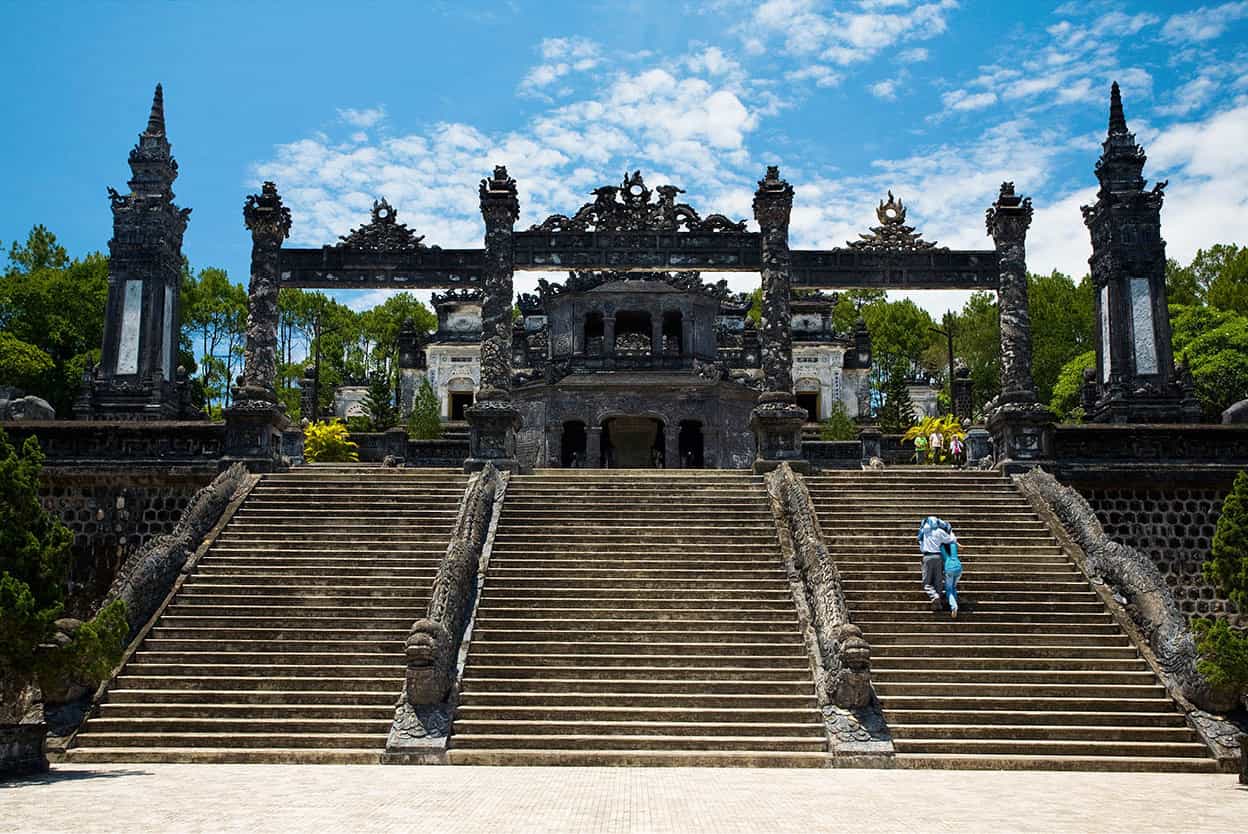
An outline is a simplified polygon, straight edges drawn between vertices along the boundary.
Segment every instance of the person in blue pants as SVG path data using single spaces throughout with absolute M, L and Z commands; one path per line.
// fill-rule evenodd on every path
M 957 583 L 960 578 L 963 569 L 958 554 L 958 547 L 956 539 L 940 546 L 943 559 L 943 566 L 944 582 L 946 598 L 952 618 L 958 618 L 959 609 L 957 591 Z

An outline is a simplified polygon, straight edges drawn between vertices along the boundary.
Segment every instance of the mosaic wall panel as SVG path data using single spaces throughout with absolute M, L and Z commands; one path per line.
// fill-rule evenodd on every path
M 1080 486 L 1079 490 L 1090 503 L 1109 537 L 1132 546 L 1150 556 L 1165 578 L 1183 611 L 1190 616 L 1210 616 L 1229 619 L 1234 624 L 1248 627 L 1248 618 L 1201 576 L 1201 565 L 1209 556 L 1220 510 L 1228 488 L 1170 486 L 1157 488 L 1129 487 L 1105 488 Z

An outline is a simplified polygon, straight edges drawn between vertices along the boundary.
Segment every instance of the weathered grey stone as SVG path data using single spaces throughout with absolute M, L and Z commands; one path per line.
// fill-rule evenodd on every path
M 45 400 L 36 396 L 28 395 L 6 399 L 0 398 L 0 420 L 29 421 L 56 420 L 55 409 Z
M 1248 423 L 1248 399 L 1237 402 L 1222 412 L 1221 421 L 1224 424 L 1231 424 Z
M 1087 501 L 1076 491 L 1059 483 L 1053 476 L 1039 469 L 1034 469 L 1016 479 L 1023 491 L 1036 496 L 1050 507 L 1072 538 L 1084 550 L 1088 570 L 1093 576 L 1101 578 L 1126 600 L 1128 611 L 1146 636 L 1164 674 L 1183 696 L 1200 708 L 1214 712 L 1224 712 L 1236 706 L 1238 698 L 1234 688 L 1214 685 L 1196 670 L 1197 653 L 1194 637 L 1161 574 L 1149 558 L 1136 550 L 1108 538 Z

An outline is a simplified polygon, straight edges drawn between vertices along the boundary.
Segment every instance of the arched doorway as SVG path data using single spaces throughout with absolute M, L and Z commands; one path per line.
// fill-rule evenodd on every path
M 635 469 L 663 468 L 664 445 L 665 437 L 663 422 L 656 418 L 640 416 L 623 416 L 606 419 L 603 424 L 602 442 L 603 458 L 606 468 Z
M 678 440 L 679 464 L 681 468 L 699 469 L 704 467 L 704 441 L 701 422 L 692 420 L 680 421 Z
M 451 421 L 465 421 L 464 409 L 473 404 L 474 400 L 474 384 L 472 380 L 458 377 L 449 381 L 447 385 L 447 419 Z
M 582 468 L 587 466 L 587 436 L 585 423 L 581 421 L 568 421 L 563 424 L 561 443 L 561 465 L 565 468 Z

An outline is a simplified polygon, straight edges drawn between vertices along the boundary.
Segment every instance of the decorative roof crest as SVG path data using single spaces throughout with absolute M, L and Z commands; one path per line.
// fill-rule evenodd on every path
M 947 251 L 947 247 L 938 247 L 936 243 L 922 240 L 922 233 L 916 233 L 914 227 L 906 225 L 906 208 L 900 199 L 895 198 L 890 189 L 887 201 L 881 201 L 876 210 L 879 226 L 872 227 L 870 233 L 860 233 L 860 240 L 847 242 L 849 247 L 859 250 L 889 252 L 906 252 L 935 250 Z
M 397 221 L 397 211 L 383 198 L 374 202 L 369 223 L 363 225 L 340 237 L 340 242 L 336 246 L 340 248 L 348 247 L 368 251 L 410 251 L 427 248 L 422 242 L 425 237 L 417 235 L 405 225 Z
M 580 232 L 597 231 L 666 231 L 745 232 L 745 221 L 734 222 L 722 214 L 713 214 L 703 219 L 689 204 L 676 202 L 676 195 L 684 193 L 683 189 L 670 185 L 661 185 L 652 190 L 647 188 L 639 170 L 625 176 L 621 186 L 603 186 L 593 190 L 594 201 L 586 204 L 571 217 L 560 214 L 553 214 L 530 230 L 551 232 L 570 231 Z M 655 191 L 658 195 L 657 201 L 651 202 Z
M 435 307 L 448 303 L 456 303 L 479 304 L 483 299 L 483 294 L 480 289 L 469 287 L 463 288 L 450 288 L 444 293 L 431 293 L 431 305 Z

